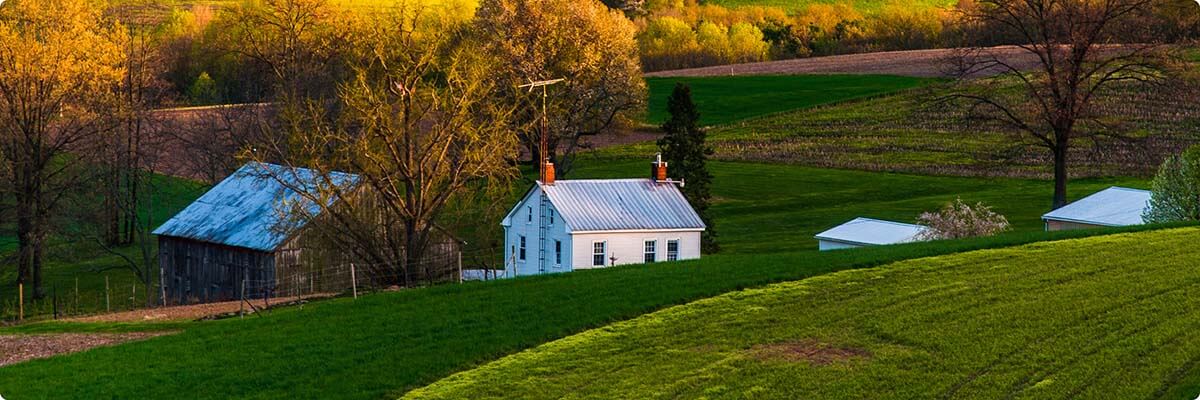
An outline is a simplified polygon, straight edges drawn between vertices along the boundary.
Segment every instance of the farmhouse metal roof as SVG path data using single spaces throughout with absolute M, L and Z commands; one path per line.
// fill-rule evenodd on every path
M 253 162 L 247 164 L 212 188 L 198 199 L 154 231 L 155 235 L 185 238 L 200 241 L 262 251 L 273 251 L 288 239 L 288 232 L 276 228 L 282 223 L 279 206 L 283 204 L 294 204 L 302 206 L 312 215 L 319 214 L 320 208 L 317 204 L 305 199 L 293 189 L 316 192 L 322 185 L 331 184 L 347 187 L 352 186 L 358 179 L 356 175 L 336 172 L 329 174 L 329 183 L 313 170 Z
M 815 235 L 817 240 L 833 241 L 858 245 L 883 245 L 903 243 L 917 241 L 920 234 L 929 228 L 925 226 L 873 219 L 860 217 Z
M 608 180 L 558 180 L 552 185 L 537 184 L 517 207 L 525 203 L 540 190 L 545 192 L 553 206 L 572 232 L 679 230 L 703 230 L 706 226 L 675 184 L 658 183 L 649 179 L 612 179 Z M 502 224 L 509 227 L 515 207 Z
M 1151 195 L 1150 191 L 1113 186 L 1043 215 L 1041 219 L 1105 226 L 1121 226 L 1136 225 L 1144 223 L 1142 214 L 1148 208 Z

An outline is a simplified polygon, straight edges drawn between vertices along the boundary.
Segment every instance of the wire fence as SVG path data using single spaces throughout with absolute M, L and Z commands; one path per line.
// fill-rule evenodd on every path
M 156 277 L 149 287 L 140 282 L 132 282 L 126 277 L 118 282 L 115 276 L 83 273 L 73 279 L 75 283 L 72 287 L 47 286 L 43 298 L 34 299 L 28 286 L 15 288 L 11 294 L 0 291 L 0 321 L 35 320 L 55 319 L 204 303 L 231 301 L 243 302 L 247 312 L 317 297 L 341 296 L 356 297 L 367 293 L 483 279 L 498 279 L 507 275 L 503 270 L 495 271 L 483 267 L 481 260 L 491 260 L 490 249 L 465 252 L 460 251 L 423 258 L 420 262 L 342 263 L 331 265 L 301 265 L 279 266 L 268 274 L 244 273 L 228 284 L 206 287 L 189 287 L 186 281 L 176 281 L 172 276 Z

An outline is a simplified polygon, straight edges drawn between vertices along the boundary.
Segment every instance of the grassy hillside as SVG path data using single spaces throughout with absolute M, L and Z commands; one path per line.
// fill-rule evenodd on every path
M 1077 231 L 1057 234 L 1023 234 L 983 240 L 917 244 L 855 251 L 713 256 L 694 262 L 622 267 L 496 282 L 441 286 L 318 302 L 299 308 L 279 309 L 263 316 L 166 326 L 183 332 L 174 335 L 0 368 L 0 391 L 8 398 L 174 398 L 185 392 L 189 398 L 315 398 L 370 399 L 393 396 L 483 363 L 553 340 L 669 306 L 768 283 L 801 279 L 834 271 L 873 266 L 897 260 L 1098 232 Z M 77 328 L 88 331 L 160 329 L 151 324 L 113 327 L 86 324 Z M 61 323 L 18 328 L 15 332 L 66 331 L 75 328 Z
M 821 81 L 851 79 L 837 76 L 800 77 L 773 76 L 751 85 L 750 77 L 693 78 L 695 101 L 700 104 L 703 125 L 719 125 L 708 132 L 718 160 L 800 164 L 810 166 L 945 175 L 1050 177 L 1051 154 L 1030 138 L 1000 124 L 966 118 L 963 109 L 938 101 L 943 89 L 937 87 L 873 96 L 864 94 L 874 90 L 887 92 L 886 86 L 857 86 L 852 81 L 829 85 L 830 91 L 809 91 L 804 88 L 826 85 Z M 1192 133 L 1200 128 L 1200 110 L 1177 100 L 1170 90 L 1123 89 L 1122 95 L 1102 98 L 1095 105 L 1110 124 L 1120 121 L 1137 141 L 1128 142 L 1112 139 L 1076 143 L 1070 155 L 1071 173 L 1077 176 L 1152 176 L 1162 159 L 1194 141 Z M 652 80 L 651 118 L 665 118 L 655 111 L 664 108 L 669 82 Z M 655 152 L 652 142 L 605 150 L 606 154 L 630 156 Z M 790 91 L 777 96 L 760 94 L 791 85 Z M 1079 130 L 1100 129 L 1095 125 L 1083 124 Z M 853 99 L 857 90 L 868 98 Z M 722 125 L 718 121 L 735 121 Z
M 1039 217 L 1048 210 L 1053 186 L 1047 181 L 997 178 L 993 179 L 925 176 L 812 168 L 787 165 L 729 162 L 711 163 L 715 201 L 712 209 L 723 250 L 729 253 L 791 252 L 817 249 L 814 234 L 856 217 L 866 217 L 913 222 L 921 212 L 934 210 L 958 197 L 969 203 L 985 202 L 1009 219 L 1018 232 L 1040 231 L 1044 227 Z M 585 165 L 570 178 L 615 178 L 644 176 L 646 170 L 644 161 L 590 160 L 586 157 L 580 160 Z M 1076 199 L 1112 185 L 1146 187 L 1146 180 L 1106 178 L 1074 180 L 1070 187 L 1070 199 Z
M 669 117 L 666 107 L 667 100 L 677 82 L 689 85 L 702 117 L 701 125 L 723 125 L 746 118 L 878 95 L 921 86 L 934 81 L 929 79 L 880 75 L 758 75 L 696 78 L 647 78 L 649 91 L 648 122 L 659 125 Z
M 703 2 L 730 7 L 755 6 L 767 6 L 778 7 L 788 11 L 794 11 L 801 10 L 813 4 L 846 4 L 865 14 L 876 14 L 886 6 L 891 5 L 922 8 L 927 7 L 950 7 L 957 4 L 957 0 L 708 0 Z
M 1200 350 L 1200 299 L 1190 293 L 1200 281 L 1200 250 L 1191 244 L 1200 230 L 1191 228 L 1040 244 L 907 261 L 875 269 L 846 272 L 730 294 L 658 312 L 541 346 L 450 378 L 411 394 L 408 398 L 558 398 L 563 396 L 605 398 L 980 398 L 1126 398 L 1195 397 Z
M 696 262 L 634 266 L 500 282 L 451 285 L 321 302 L 247 319 L 169 325 L 183 333 L 84 353 L 0 368 L 0 394 L 13 398 L 116 397 L 159 398 L 184 394 L 213 398 L 271 398 L 294 397 L 376 398 L 431 383 L 450 374 L 541 343 L 668 306 L 744 288 L 917 257 L 1063 237 L 1094 234 L 1099 232 L 1041 233 L 1036 218 L 1049 198 L 1050 185 L 1044 182 L 1006 179 L 988 180 L 897 175 L 742 163 L 715 163 L 714 211 L 725 252 Z M 857 215 L 911 220 L 921 210 L 933 208 L 957 196 L 1000 204 L 1022 232 L 998 238 L 956 242 L 929 243 L 818 254 L 811 234 Z M 639 176 L 645 172 L 644 161 L 585 160 L 576 177 Z M 8 333 L 45 331 L 162 329 L 151 325 L 120 326 L 42 324 L 9 329 Z M 1090 181 L 1077 186 L 1076 197 L 1114 182 Z M 53 381 L 56 385 L 28 385 L 33 381 Z

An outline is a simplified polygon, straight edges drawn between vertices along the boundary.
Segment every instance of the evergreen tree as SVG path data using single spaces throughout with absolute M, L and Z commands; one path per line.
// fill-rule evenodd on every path
M 700 116 L 692 99 L 690 88 L 686 84 L 678 83 L 668 101 L 668 110 L 671 117 L 661 126 L 666 135 L 657 142 L 673 176 L 686 181 L 681 189 L 686 198 L 707 225 L 707 229 L 702 236 L 702 251 L 711 254 L 719 251 L 715 226 L 708 212 L 711 199 L 710 186 L 713 178 L 706 166 L 707 157 L 713 154 L 713 149 L 706 144 L 706 132 L 697 125 Z

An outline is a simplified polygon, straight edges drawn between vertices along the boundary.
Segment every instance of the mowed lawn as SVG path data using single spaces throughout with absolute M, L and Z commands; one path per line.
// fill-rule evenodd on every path
M 649 94 L 647 119 L 650 123 L 659 124 L 668 119 L 667 100 L 677 83 L 688 84 L 701 115 L 700 125 L 711 126 L 722 125 L 752 117 L 895 92 L 938 82 L 932 79 L 883 75 L 754 75 L 750 76 L 646 78 Z
M 860 398 L 883 399 L 936 398 L 990 399 L 1005 398 L 1084 398 L 1088 399 L 1195 398 L 1200 380 L 1200 298 L 1193 293 L 1200 280 L 1200 249 L 1194 245 L 1200 229 L 1188 228 L 1031 245 L 906 261 L 873 269 L 846 272 L 733 293 L 669 309 L 557 341 L 457 375 L 410 394 L 407 398 L 748 398 Z
M 716 203 L 713 208 L 725 252 L 698 261 L 624 267 L 496 282 L 450 285 L 318 302 L 247 318 L 171 325 L 179 334 L 0 368 L 0 393 L 9 398 L 157 398 L 186 396 L 197 398 L 375 398 L 398 395 L 452 374 L 546 342 L 667 307 L 733 291 L 849 269 L 875 266 L 900 260 L 1058 238 L 1098 234 L 1106 231 L 1042 233 L 1037 219 L 1048 202 L 1051 187 L 1047 182 L 1004 179 L 989 180 L 885 174 L 744 163 L 714 163 Z M 1020 232 L 996 238 L 905 245 L 818 254 L 812 234 L 857 215 L 912 220 L 921 210 L 932 209 L 958 196 L 990 201 L 1014 220 Z M 575 177 L 641 176 L 646 170 L 644 161 L 584 160 Z M 0 330 L 0 334 L 77 330 L 87 331 L 161 329 L 146 325 L 121 326 L 42 324 Z M 1074 198 L 1117 181 L 1089 181 L 1072 186 Z M 44 386 L 29 382 L 55 382 Z

